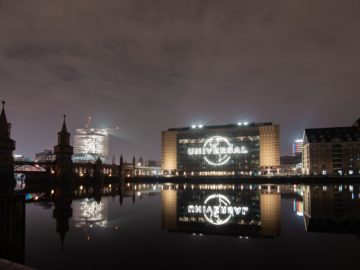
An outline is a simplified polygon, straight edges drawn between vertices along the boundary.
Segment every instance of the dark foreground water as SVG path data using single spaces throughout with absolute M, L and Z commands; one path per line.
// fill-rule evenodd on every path
M 272 185 L 213 185 L 209 184 L 195 185 L 157 184 L 117 185 L 113 184 L 104 186 L 57 186 L 52 189 L 36 192 L 22 191 L 1 193 L 0 200 L 0 255 L 38 269 L 119 269 L 127 267 L 146 267 L 150 269 L 166 267 L 180 267 L 205 269 L 217 267 L 222 269 L 232 265 L 231 269 L 269 267 L 276 269 L 326 269 L 358 269 L 360 246 L 359 236 L 360 228 L 360 194 L 358 185 L 290 185 L 286 186 Z

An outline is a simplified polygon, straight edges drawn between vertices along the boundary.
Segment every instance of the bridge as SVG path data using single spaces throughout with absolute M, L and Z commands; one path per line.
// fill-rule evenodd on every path
M 78 179 L 87 179 L 93 182 L 102 180 L 104 178 L 109 178 L 115 181 L 126 176 L 129 177 L 135 175 L 135 157 L 132 164 L 124 163 L 121 156 L 119 164 L 104 164 L 99 157 L 95 162 L 73 163 L 73 148 L 70 144 L 70 134 L 67 130 L 66 123 L 66 118 L 65 114 L 61 130 L 57 134 L 57 145 L 54 146 L 54 151 L 55 159 L 52 161 L 24 161 L 14 160 L 13 153 L 16 147 L 15 141 L 11 139 L 10 133 L 11 129 L 11 125 L 7 120 L 4 107 L 5 102 L 2 102 L 2 110 L 0 116 L 0 184 L 5 185 L 14 183 L 14 175 L 24 181 L 31 181 L 47 183 L 55 181 L 66 181 L 70 180 L 81 181 Z

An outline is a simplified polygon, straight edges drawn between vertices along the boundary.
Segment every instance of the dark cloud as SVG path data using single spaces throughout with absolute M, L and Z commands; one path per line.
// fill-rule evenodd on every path
M 59 1 L 37 0 L 30 1 L 14 0 L 0 0 L 0 84 L 1 98 L 8 100 L 8 116 L 13 124 L 18 151 L 30 155 L 54 144 L 63 112 L 68 115 L 69 126 L 72 130 L 85 124 L 88 114 L 93 116 L 95 126 L 120 126 L 121 143 L 112 149 L 115 154 L 122 152 L 129 158 L 134 154 L 160 159 L 160 130 L 170 127 L 188 125 L 196 120 L 212 124 L 235 122 L 239 120 L 273 121 L 281 125 L 282 152 L 289 153 L 291 141 L 297 136 L 301 136 L 303 128 L 333 125 L 347 125 L 359 117 L 358 102 L 360 95 L 359 65 L 360 29 L 360 1 L 315 0 L 310 2 L 299 0 L 282 1 L 250 0 L 111 0 L 105 1 L 95 0 Z

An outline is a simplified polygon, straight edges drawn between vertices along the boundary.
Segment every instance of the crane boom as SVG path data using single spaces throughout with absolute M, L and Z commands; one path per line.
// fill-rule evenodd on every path
M 92 118 L 93 117 L 89 116 L 87 122 L 85 126 L 85 129 L 88 129 L 91 123 Z

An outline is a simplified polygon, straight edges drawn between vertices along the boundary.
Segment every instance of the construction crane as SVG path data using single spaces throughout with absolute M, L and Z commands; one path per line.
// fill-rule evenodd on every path
M 88 129 L 91 123 L 92 119 L 91 115 L 90 117 L 89 115 L 87 122 L 85 126 L 85 129 Z
M 88 119 L 85 126 L 85 129 L 89 129 L 90 126 L 92 121 L 92 117 L 90 116 L 88 116 Z M 107 132 L 117 130 L 121 129 L 119 128 L 121 127 L 117 126 L 113 128 L 103 128 L 102 130 L 106 131 Z

